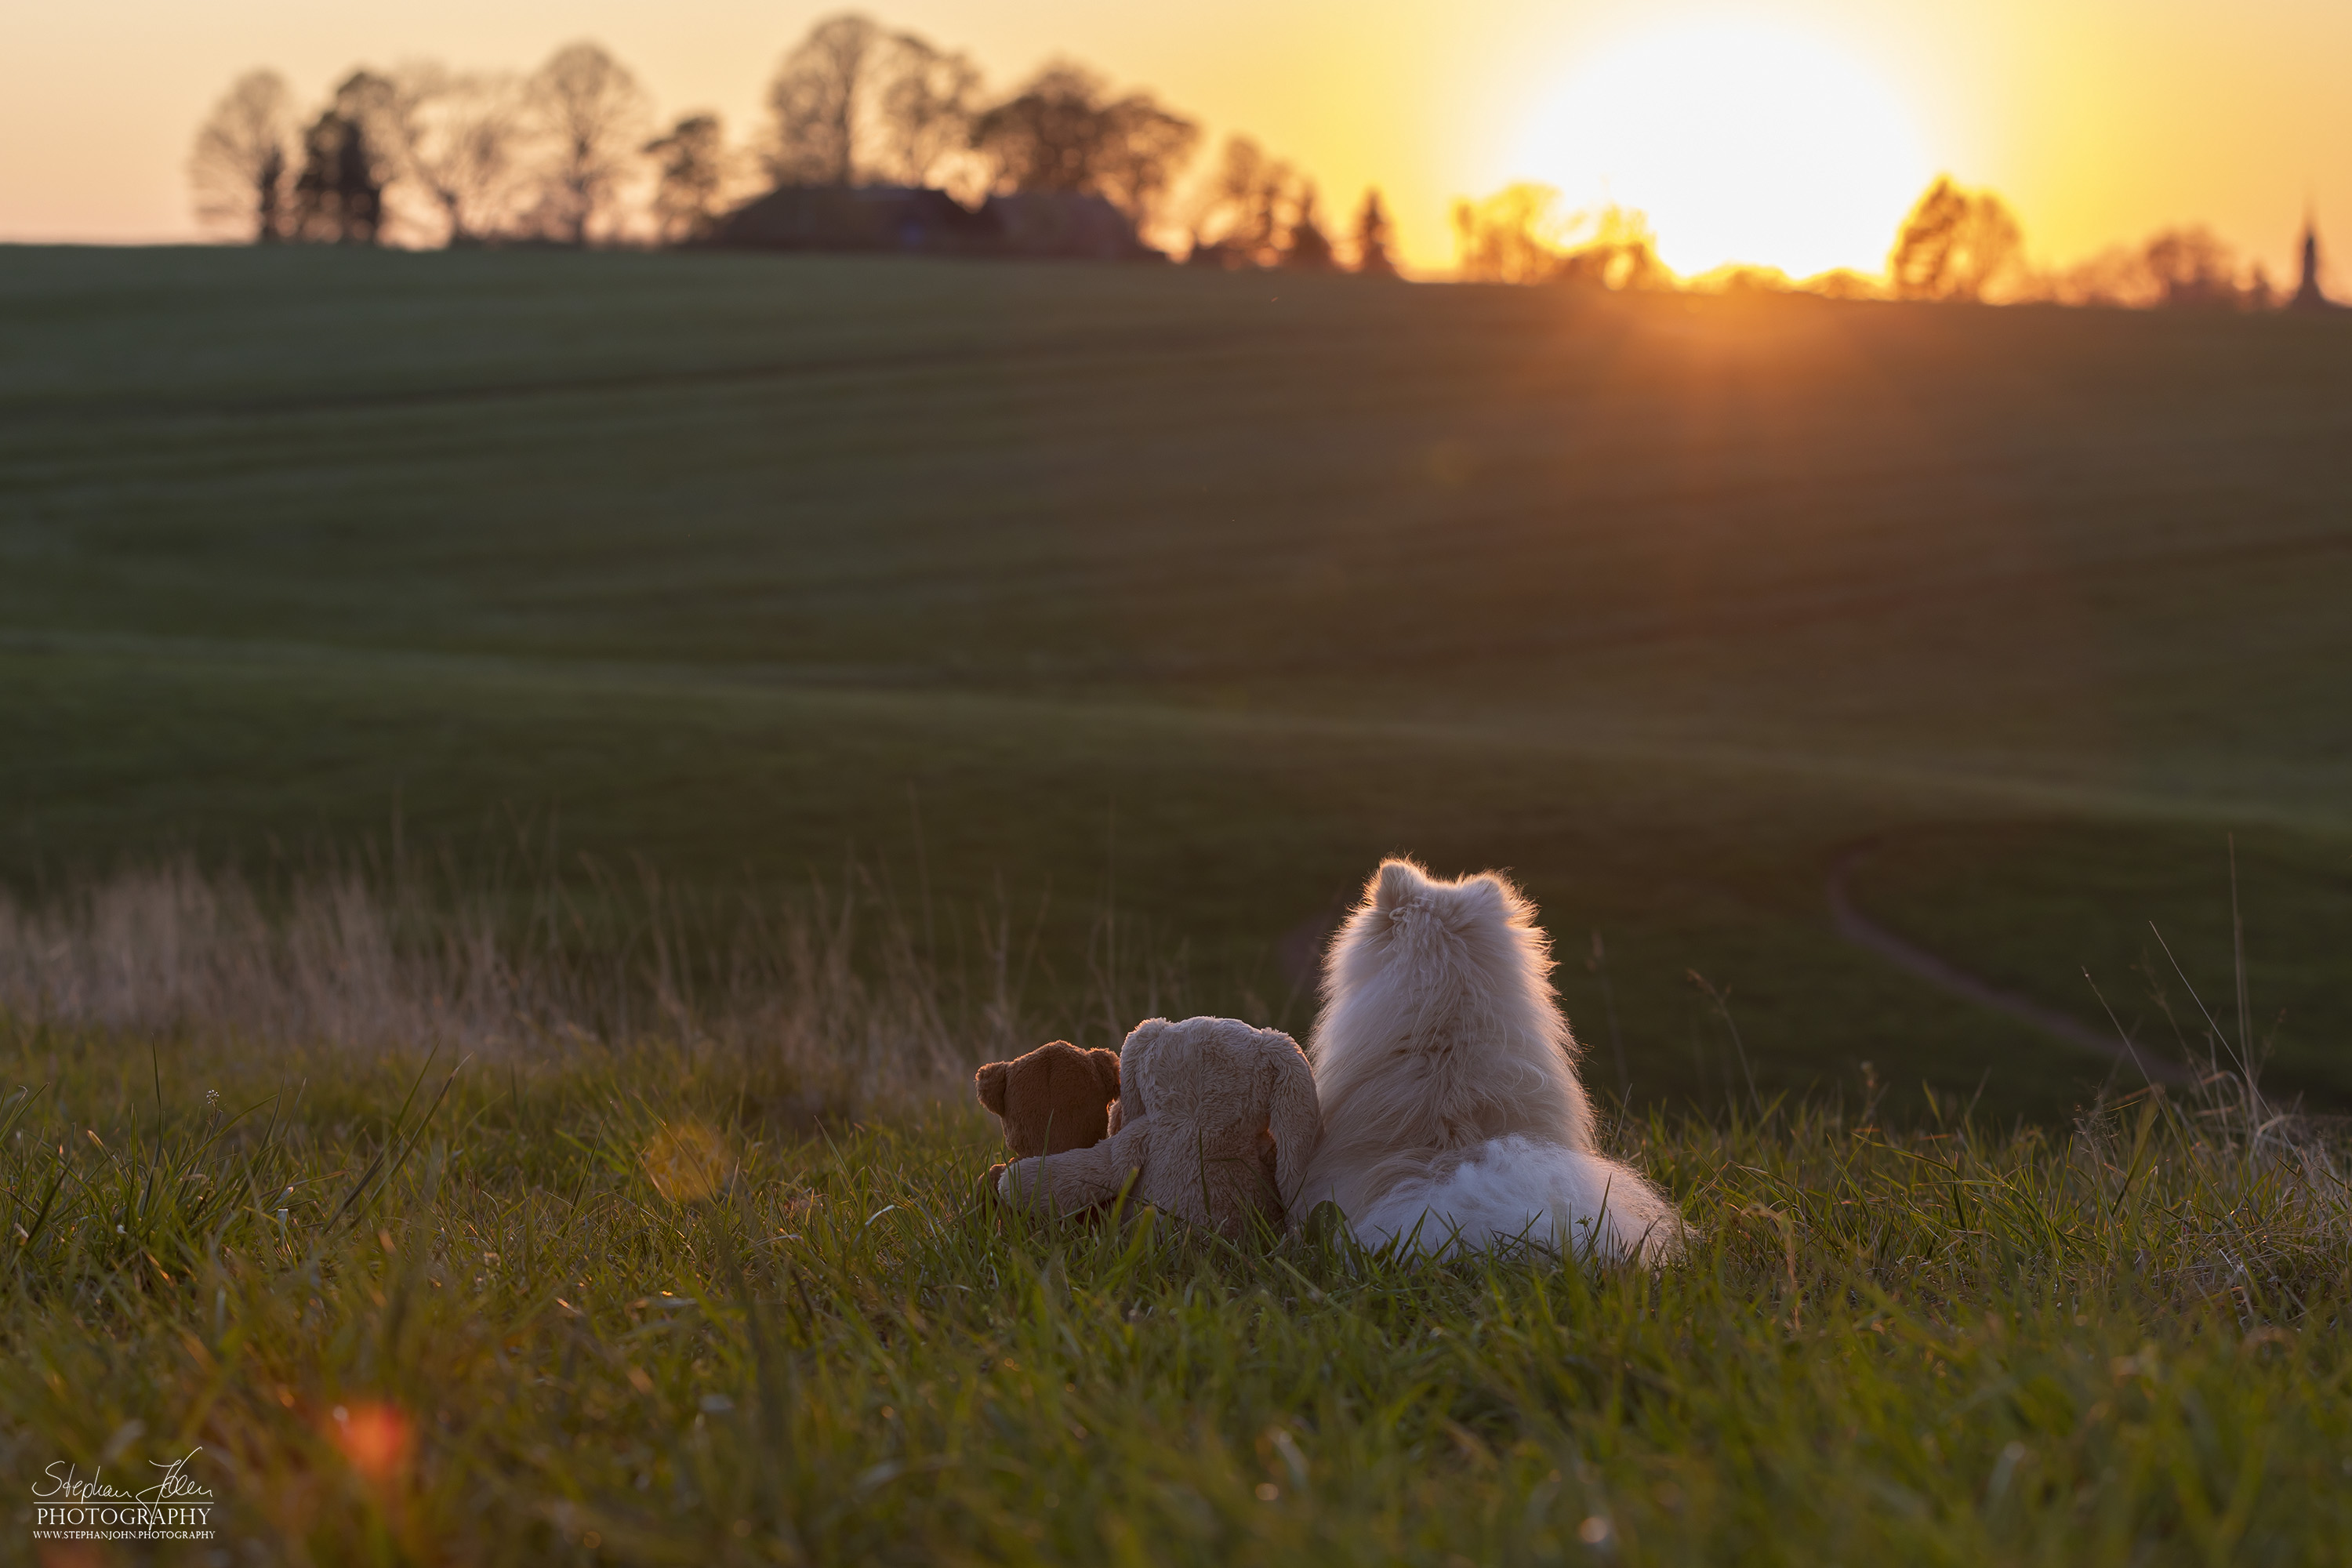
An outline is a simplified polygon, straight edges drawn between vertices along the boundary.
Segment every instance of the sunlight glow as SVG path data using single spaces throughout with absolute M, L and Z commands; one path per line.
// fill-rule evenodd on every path
M 1831 46 L 1800 33 L 1729 19 L 1707 19 L 1634 34 L 1589 58 L 1536 116 L 1520 144 L 1516 166 L 1527 177 L 1559 188 L 1570 206 L 1589 208 L 1613 202 L 1648 214 L 1664 262 L 1686 277 L 1733 262 L 1777 267 L 1798 278 L 1837 267 L 1878 273 L 1898 223 L 1935 172 L 1907 108 L 1868 68 Z

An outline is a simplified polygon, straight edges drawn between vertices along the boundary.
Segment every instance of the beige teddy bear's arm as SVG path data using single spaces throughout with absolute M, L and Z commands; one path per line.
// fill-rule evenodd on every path
M 1148 1116 L 1125 1124 L 1118 1133 L 1090 1147 L 1020 1160 L 1008 1166 L 999 1183 L 1000 1195 L 1015 1205 L 1041 1214 L 1067 1215 L 1115 1198 L 1145 1163 L 1150 1124 Z

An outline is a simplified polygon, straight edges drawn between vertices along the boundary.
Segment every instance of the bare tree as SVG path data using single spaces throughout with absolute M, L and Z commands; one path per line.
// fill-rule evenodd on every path
M 1965 191 L 1948 176 L 1937 176 L 1904 221 L 1888 262 L 1889 276 L 1900 299 L 1977 301 L 2018 263 L 2022 246 L 2021 229 L 2007 205 L 1994 193 Z
M 2142 308 L 2158 303 L 2161 292 L 2148 274 L 2143 251 L 2120 245 L 2112 245 L 2067 267 L 2028 279 L 2028 297 L 2076 307 Z
M 1516 283 L 1566 282 L 1619 290 L 1670 288 L 1674 278 L 1657 255 L 1655 238 L 1643 214 L 1612 205 L 1591 213 L 1562 213 L 1556 190 L 1520 183 L 1480 203 L 1457 202 L 1454 214 L 1461 277 L 1474 280 Z
M 1355 270 L 1365 275 L 1393 276 L 1397 269 L 1391 248 L 1392 226 L 1378 189 L 1368 188 L 1356 218 L 1353 239 Z
M 1074 65 L 1057 63 L 1040 73 L 1017 96 L 982 113 L 973 127 L 974 143 L 996 166 L 996 185 L 1008 190 L 1079 192 L 1099 195 L 1139 222 L 1149 216 L 1191 154 L 1200 136 L 1195 123 L 1162 108 L 1148 94 L 1138 91 L 1112 100 L 1098 75 Z
M 1286 179 L 1286 166 L 1267 158 L 1256 142 L 1245 135 L 1228 135 L 1215 174 L 1209 185 L 1202 218 L 1217 225 L 1215 238 L 1244 247 L 1269 237 L 1267 226 L 1258 220 L 1266 205 L 1263 193 L 1277 187 Z
M 478 244 L 497 236 L 507 226 L 522 169 L 524 144 L 520 85 L 509 74 L 452 72 L 436 62 L 419 61 L 403 66 L 393 74 L 394 90 L 379 133 L 391 143 L 399 173 L 398 188 L 429 206 L 436 238 L 452 247 Z
M 1531 284 L 1555 276 L 1571 223 L 1559 212 L 1559 194 L 1549 187 L 1523 183 L 1511 185 L 1481 202 L 1457 201 L 1454 210 L 1459 274 L 1467 280 Z
M 1272 266 L 1282 260 L 1286 237 L 1297 220 L 1299 193 L 1305 188 L 1287 162 L 1268 157 L 1253 139 L 1238 134 L 1228 137 L 1218 167 L 1202 195 L 1192 223 L 1196 258 L 1231 267 Z
M 2242 285 L 2242 269 L 2234 249 L 2203 225 L 2161 231 L 2147 241 L 2142 250 L 2143 264 L 2158 302 L 2168 309 L 2261 309 L 2269 303 L 2270 283 L 2258 267 Z
M 2133 309 L 2262 310 L 2275 303 L 2272 281 L 2260 264 L 2243 265 L 2233 248 L 2203 225 L 2161 230 L 2137 247 L 2113 246 L 2067 267 L 2029 279 L 2029 297 L 2066 305 Z
M 777 185 L 892 183 L 917 185 L 974 183 L 971 142 L 982 76 L 966 56 L 940 49 L 913 32 L 891 32 L 864 15 L 844 13 L 821 20 L 782 62 L 767 93 L 772 123 L 764 155 L 771 177 Z
M 821 20 L 785 58 L 769 89 L 769 103 L 775 123 L 768 160 L 776 184 L 851 184 L 858 182 L 861 131 L 874 111 L 879 89 L 873 79 L 894 41 L 881 26 L 865 16 L 847 12 Z
M 649 133 L 650 112 L 646 95 L 632 74 L 598 44 L 580 41 L 558 50 L 528 82 L 525 100 L 536 131 L 544 141 L 547 162 L 533 221 L 538 232 L 563 243 L 581 246 L 613 232 L 616 191 L 629 174 Z
M 272 70 L 256 70 L 239 79 L 216 104 L 198 132 L 188 165 L 199 220 L 210 226 L 247 237 L 255 243 L 269 243 L 285 237 L 294 118 L 291 91 L 282 77 Z
M 656 162 L 656 180 L 652 206 L 657 237 L 665 244 L 679 244 L 705 237 L 712 228 L 725 199 L 729 161 L 720 121 L 715 114 L 703 113 L 681 118 L 667 134 L 648 143 L 643 151 Z
M 1553 275 L 1557 280 L 1601 287 L 1613 290 L 1643 290 L 1671 288 L 1675 279 L 1657 254 L 1656 237 L 1644 213 L 1612 204 L 1589 214 L 1580 214 L 1573 220 L 1570 243 L 1558 260 Z
M 912 186 L 950 186 L 976 182 L 971 136 L 982 84 L 981 72 L 964 54 L 939 50 L 914 34 L 898 34 L 885 59 L 877 120 L 876 169 L 886 176 Z

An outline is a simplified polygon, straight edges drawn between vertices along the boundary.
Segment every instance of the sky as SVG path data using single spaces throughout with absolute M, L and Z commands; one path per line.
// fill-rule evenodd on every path
M 1052 57 L 1076 58 L 1198 119 L 1213 138 L 1243 131 L 1318 178 L 1327 209 L 1351 210 L 1368 184 L 1386 194 L 1408 261 L 1428 270 L 1452 263 L 1451 203 L 1527 178 L 1558 186 L 1571 208 L 1613 200 L 1650 212 L 1666 261 L 1686 273 L 1731 259 L 1809 272 L 1829 265 L 1875 272 L 1910 195 L 1937 171 L 2002 194 L 2021 217 L 2032 259 L 2057 266 L 2171 225 L 2202 222 L 2289 280 L 2306 201 L 2345 254 L 2328 271 L 2337 293 L 2352 295 L 2352 4 L 2333 0 L 1772 0 L 1685 5 L 1673 0 L 1190 0 L 1183 5 L 1086 0 L 892 0 L 866 7 L 882 20 L 970 52 L 995 87 L 1010 88 Z M 184 166 L 195 125 L 239 72 L 268 65 L 320 97 L 350 68 L 432 56 L 461 67 L 530 67 L 574 38 L 597 38 L 636 71 L 667 115 L 715 108 L 738 135 L 756 129 L 762 87 L 788 46 L 835 6 L 720 0 L 408 0 L 397 6 L 332 6 L 308 0 L 11 0 L 0 23 L 0 240 L 155 241 L 195 237 Z

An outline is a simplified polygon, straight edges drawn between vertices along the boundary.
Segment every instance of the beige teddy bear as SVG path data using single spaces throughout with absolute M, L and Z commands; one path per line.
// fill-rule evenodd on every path
M 1180 1022 L 1149 1019 L 1131 1031 L 1119 1052 L 1119 1104 L 1111 1136 L 1090 1147 L 1018 1161 L 1006 1169 L 998 1189 L 1005 1200 L 1038 1212 L 1067 1215 L 1114 1197 L 1133 1179 L 1132 1199 L 1233 1238 L 1242 1234 L 1253 1209 L 1277 1225 L 1284 1221 L 1320 1137 L 1320 1119 L 1311 1069 L 1289 1036 L 1227 1018 L 1197 1017 Z

